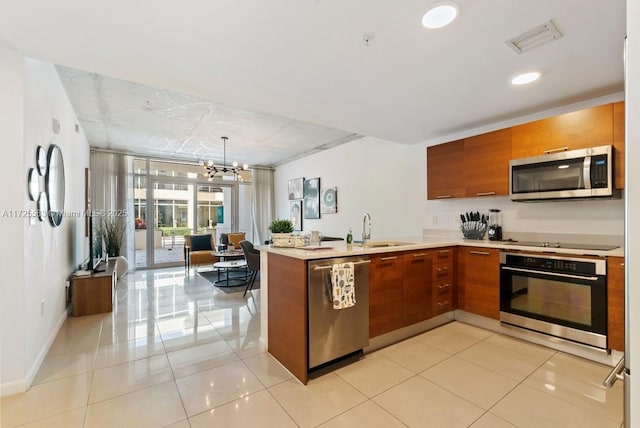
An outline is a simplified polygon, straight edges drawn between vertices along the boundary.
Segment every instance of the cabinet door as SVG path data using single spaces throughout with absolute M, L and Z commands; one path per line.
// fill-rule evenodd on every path
M 623 100 L 622 102 L 613 103 L 613 137 L 614 159 L 614 185 L 616 189 L 623 189 L 625 184 L 624 178 L 625 170 L 625 104 Z
M 511 157 L 511 129 L 509 128 L 464 139 L 464 152 L 465 196 L 469 197 L 503 195 L 508 195 L 509 161 Z
M 460 247 L 459 252 L 459 307 L 468 312 L 499 320 L 499 250 L 494 249 L 470 247 Z
M 401 253 L 388 253 L 383 255 L 376 255 L 371 257 L 370 270 L 370 297 L 369 301 L 370 309 L 369 313 L 370 321 L 369 328 L 370 338 L 402 327 L 404 311 L 403 304 L 404 299 L 403 286 L 403 259 Z
M 404 309 L 404 325 L 410 325 L 427 319 L 431 317 L 431 301 L 432 295 L 431 284 L 431 277 L 432 263 L 431 254 L 424 251 L 417 251 L 404 254 L 403 259 L 404 275 L 403 273 Z
M 617 350 L 624 351 L 625 339 L 625 295 L 624 258 L 616 257 L 609 257 L 607 261 L 607 275 L 608 323 L 608 348 Z
M 613 144 L 613 108 L 612 103 L 600 106 L 581 110 L 528 123 L 512 127 L 512 158 L 516 159 L 525 157 L 542 155 L 547 153 Z
M 436 199 L 459 198 L 465 196 L 465 179 L 464 174 L 461 170 L 464 160 L 464 139 L 447 143 L 429 147 L 427 149 L 427 199 Z

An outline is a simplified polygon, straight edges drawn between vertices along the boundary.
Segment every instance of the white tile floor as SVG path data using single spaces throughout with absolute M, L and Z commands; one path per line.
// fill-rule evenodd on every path
M 243 299 L 241 293 L 223 294 L 195 273 L 185 277 L 183 268 L 136 272 L 119 281 L 116 306 L 112 313 L 69 319 L 61 329 L 29 392 L 0 399 L 0 426 L 5 427 L 262 427 L 477 427 L 621 427 L 622 421 L 623 385 L 619 382 L 609 391 L 600 385 L 610 368 L 535 345 L 455 322 L 370 354 L 356 362 L 312 380 L 306 387 L 298 383 L 259 346 L 259 290 Z

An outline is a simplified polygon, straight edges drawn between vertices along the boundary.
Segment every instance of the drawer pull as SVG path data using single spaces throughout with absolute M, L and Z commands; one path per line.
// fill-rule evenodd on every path
M 482 192 L 476 193 L 476 196 L 491 196 L 496 194 L 496 192 L 494 191 L 490 192 Z
M 438 270 L 438 272 L 448 271 L 448 267 L 439 267 Z
M 443 301 L 445 302 L 437 302 L 438 307 L 439 306 L 444 306 L 449 305 L 452 303 L 448 301 Z
M 416 258 L 428 256 L 428 253 L 417 253 L 419 254 L 414 254 L 413 257 Z
M 383 257 L 379 260 L 385 261 L 394 260 L 398 258 L 397 256 L 390 256 L 388 257 Z
M 440 289 L 449 288 L 453 286 L 450 284 L 445 284 L 443 285 L 439 285 L 437 286 L 439 290 Z
M 550 149 L 543 151 L 544 154 L 550 154 L 556 152 L 558 152 L 567 151 L 569 147 L 568 146 L 566 147 L 562 147 L 558 148 Z
M 452 198 L 452 195 L 438 195 L 437 194 L 436 199 L 443 199 Z
M 439 253 L 449 253 L 453 250 L 448 249 L 446 250 L 439 250 Z
M 484 255 L 488 256 L 492 254 L 490 252 L 476 251 L 471 251 L 468 253 L 478 255 Z

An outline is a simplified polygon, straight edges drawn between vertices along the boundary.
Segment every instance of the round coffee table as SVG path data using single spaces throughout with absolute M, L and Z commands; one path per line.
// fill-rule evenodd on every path
M 238 260 L 236 261 L 228 261 L 216 262 L 213 266 L 218 271 L 217 279 L 214 284 L 219 287 L 225 287 L 246 285 L 248 277 L 247 264 L 245 260 Z M 238 272 L 244 275 L 231 275 L 235 272 Z

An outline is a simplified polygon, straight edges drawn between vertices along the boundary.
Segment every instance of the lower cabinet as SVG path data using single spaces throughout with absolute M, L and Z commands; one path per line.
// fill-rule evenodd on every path
M 456 280 L 455 263 L 456 257 L 456 252 L 454 248 L 442 248 L 434 250 L 432 281 L 432 317 L 456 309 L 456 303 L 454 291 Z
M 370 280 L 369 313 L 369 337 L 373 337 L 401 328 L 404 322 L 404 301 L 403 278 L 403 253 L 384 253 L 370 256 L 370 269 L 369 276 Z
M 607 291 L 608 309 L 607 313 L 608 337 L 608 348 L 620 351 L 624 351 L 625 343 L 625 291 L 624 258 L 618 257 L 608 257 L 607 262 Z
M 432 316 L 432 291 L 431 286 L 432 264 L 432 259 L 430 250 L 419 251 L 406 253 L 403 257 L 403 265 L 404 273 L 403 277 L 404 317 L 404 325 L 410 325 L 428 319 Z
M 369 316 L 370 322 L 369 329 L 371 338 L 410 325 L 426 320 L 432 317 L 456 309 L 455 281 L 456 277 L 455 267 L 455 247 L 440 248 L 382 254 L 370 256 L 370 312 Z
M 472 247 L 459 247 L 458 252 L 459 261 L 458 266 L 458 307 L 468 312 L 495 319 L 499 319 L 499 280 L 500 276 L 499 253 L 498 249 Z

